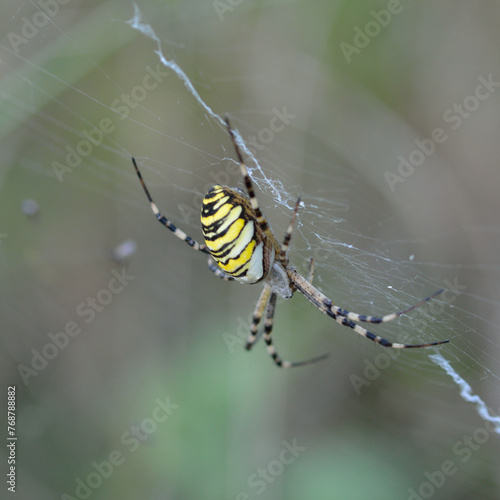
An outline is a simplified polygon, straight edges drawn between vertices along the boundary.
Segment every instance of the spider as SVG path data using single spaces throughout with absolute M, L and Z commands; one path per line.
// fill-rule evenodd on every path
M 277 240 L 261 210 L 241 152 L 227 116 L 225 123 L 238 159 L 247 194 L 240 189 L 217 185 L 210 188 L 203 200 L 201 211 L 201 223 L 205 244 L 200 244 L 177 227 L 159 211 L 150 194 L 134 158 L 131 160 L 154 214 L 159 222 L 195 250 L 208 254 L 208 267 L 218 277 L 226 281 L 237 281 L 244 284 L 263 283 L 264 287 L 257 302 L 245 347 L 249 351 L 258 339 L 259 325 L 265 313 L 263 336 L 268 352 L 277 367 L 287 368 L 306 365 L 326 358 L 328 354 L 297 362 L 284 361 L 279 355 L 272 341 L 273 320 L 278 295 L 289 299 L 298 290 L 317 308 L 343 326 L 349 327 L 358 334 L 385 347 L 400 349 L 429 347 L 449 342 L 448 340 L 414 345 L 391 342 L 368 331 L 357 323 L 361 322 L 375 324 L 389 322 L 425 303 L 444 290 L 440 290 L 402 311 L 378 317 L 358 314 L 339 307 L 312 285 L 314 270 L 313 258 L 309 262 L 309 272 L 306 280 L 289 262 L 287 254 L 300 201 L 297 200 L 289 225 L 282 243 Z

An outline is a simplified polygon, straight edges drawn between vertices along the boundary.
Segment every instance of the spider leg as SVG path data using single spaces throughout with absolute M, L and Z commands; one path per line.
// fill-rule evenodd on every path
M 132 162 L 145 193 L 150 203 L 152 211 L 160 223 L 170 230 L 180 239 L 184 241 L 195 250 L 208 254 L 210 253 L 205 244 L 200 244 L 174 225 L 172 222 L 162 215 L 154 202 L 144 181 L 141 174 L 134 157 L 132 157 Z
M 326 312 L 328 310 L 338 315 L 349 319 L 355 322 L 364 322 L 376 324 L 389 322 L 397 318 L 402 315 L 407 313 L 419 307 L 433 298 L 442 293 L 445 289 L 441 289 L 427 297 L 421 300 L 417 303 L 401 311 L 385 315 L 381 317 L 362 315 L 357 313 L 351 312 L 336 305 L 329 299 L 312 286 L 309 279 L 306 281 L 303 277 L 299 275 L 295 269 L 290 268 L 293 275 L 297 277 L 302 283 L 305 290 L 309 289 L 321 295 L 322 307 L 326 310 L 322 312 Z
M 253 314 L 252 322 L 251 322 L 249 335 L 246 341 L 245 347 L 246 351 L 251 349 L 258 338 L 258 326 L 260 322 L 270 296 L 271 292 L 271 287 L 266 284 L 263 289 L 259 298 Z
M 392 320 L 404 313 L 412 310 L 437 295 L 440 291 L 399 313 L 396 313 L 377 318 L 370 316 L 363 316 L 351 313 L 333 305 L 332 301 L 312 285 L 291 266 L 287 270 L 288 276 L 296 288 L 312 303 L 322 312 L 331 317 L 340 324 L 352 328 L 356 333 L 385 347 L 396 348 L 417 348 L 428 347 L 443 344 L 449 342 L 448 340 L 435 342 L 424 344 L 410 344 L 394 343 L 370 332 L 353 321 L 364 321 L 376 323 L 380 323 Z M 372 321 L 374 319 L 381 321 Z
M 300 196 L 297 200 L 287 231 L 285 235 L 283 243 L 281 247 L 280 259 L 285 267 L 285 269 L 288 264 L 287 253 L 293 230 L 298 209 L 300 205 Z M 311 285 L 314 277 L 314 259 L 311 257 L 309 260 L 309 268 L 308 273 L 307 280 Z
M 385 323 L 393 320 L 404 314 L 405 314 L 420 306 L 440 294 L 445 290 L 440 288 L 440 290 L 421 300 L 417 303 L 401 311 L 394 313 L 388 314 L 382 317 L 368 316 L 362 315 L 345 310 L 332 305 L 332 310 L 339 309 L 335 312 L 338 314 L 356 322 L 364 322 L 376 324 L 381 323 Z
M 295 362 L 285 361 L 279 356 L 273 343 L 271 335 L 274 321 L 274 316 L 277 296 L 276 292 L 272 292 L 267 305 L 264 327 L 264 339 L 269 354 L 276 365 L 281 368 L 289 368 L 307 365 L 320 361 L 329 356 L 326 354 L 306 360 Z
M 448 340 L 435 342 L 424 344 L 409 344 L 397 343 L 391 342 L 381 337 L 370 332 L 364 328 L 357 324 L 347 318 L 333 314 L 326 313 L 334 319 L 340 324 L 352 328 L 355 332 L 364 337 L 368 339 L 385 347 L 393 348 L 397 349 L 410 348 L 420 348 L 433 346 L 442 344 L 450 342 Z
M 299 196 L 295 205 L 293 213 L 282 244 L 281 246 L 281 250 L 280 254 L 278 258 L 285 266 L 288 264 L 287 253 L 289 245 L 293 231 L 296 217 L 300 203 L 300 198 Z
M 232 141 L 240 166 L 240 170 L 243 177 L 253 211 L 254 211 L 255 217 L 262 231 L 267 233 L 269 227 L 267 221 L 261 211 L 253 186 L 253 184 L 249 175 L 240 149 L 236 141 L 236 138 L 233 130 L 230 124 L 229 119 L 226 115 L 225 120 L 226 126 Z
M 208 261 L 208 266 L 209 270 L 213 272 L 215 276 L 224 280 L 225 281 L 232 281 L 236 279 L 226 273 L 217 265 L 212 257 L 213 256 L 209 256 Z

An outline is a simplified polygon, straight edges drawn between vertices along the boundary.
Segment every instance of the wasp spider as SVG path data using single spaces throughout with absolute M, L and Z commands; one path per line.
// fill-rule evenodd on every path
M 201 210 L 201 223 L 205 244 L 200 244 L 187 235 L 161 214 L 153 200 L 138 168 L 136 161 L 132 158 L 134 167 L 154 213 L 159 222 L 194 249 L 209 255 L 208 267 L 217 276 L 227 281 L 235 280 L 245 284 L 263 283 L 264 287 L 255 308 L 248 338 L 245 347 L 250 350 L 258 338 L 258 327 L 265 313 L 263 337 L 270 355 L 277 366 L 285 368 L 304 365 L 324 359 L 326 355 L 298 362 L 283 361 L 275 349 L 271 336 L 277 296 L 291 298 L 295 291 L 299 291 L 317 308 L 340 324 L 350 328 L 358 334 L 385 347 L 401 349 L 428 347 L 446 343 L 448 340 L 425 344 L 411 345 L 391 342 L 368 331 L 357 323 L 383 323 L 391 321 L 423 304 L 443 291 L 438 291 L 405 310 L 379 317 L 358 314 L 339 307 L 312 285 L 313 273 L 313 262 L 311 258 L 308 279 L 304 278 L 289 262 L 287 253 L 300 200 L 296 204 L 282 244 L 277 240 L 261 210 L 232 128 L 227 117 L 226 125 L 234 147 L 248 195 L 241 190 L 219 185 L 213 186 L 205 196 Z

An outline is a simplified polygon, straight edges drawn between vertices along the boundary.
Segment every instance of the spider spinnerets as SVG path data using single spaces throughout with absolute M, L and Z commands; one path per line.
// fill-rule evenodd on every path
M 208 267 L 218 277 L 227 281 L 235 280 L 245 284 L 263 283 L 263 289 L 257 302 L 245 347 L 250 350 L 258 338 L 259 324 L 265 314 L 263 337 L 268 351 L 276 366 L 286 368 L 305 365 L 324 359 L 327 355 L 297 362 L 284 361 L 278 354 L 271 337 L 277 295 L 290 299 L 295 291 L 301 292 L 313 305 L 340 324 L 348 327 L 358 334 L 385 347 L 394 348 L 422 348 L 447 343 L 447 340 L 423 344 L 407 344 L 391 342 L 370 332 L 358 324 L 359 322 L 372 323 L 383 323 L 393 320 L 425 303 L 443 291 L 438 291 L 405 310 L 380 317 L 357 314 L 338 307 L 327 297 L 313 286 L 314 264 L 311 258 L 307 280 L 289 263 L 287 252 L 300 202 L 300 197 L 295 206 L 290 223 L 282 243 L 277 240 L 260 209 L 256 195 L 233 130 L 227 117 L 225 122 L 240 165 L 240 169 L 248 195 L 239 189 L 218 185 L 211 187 L 203 201 L 201 211 L 201 223 L 205 244 L 200 244 L 187 235 L 160 213 L 147 188 L 134 158 L 132 160 L 137 174 L 155 215 L 159 222 L 194 249 L 209 255 Z

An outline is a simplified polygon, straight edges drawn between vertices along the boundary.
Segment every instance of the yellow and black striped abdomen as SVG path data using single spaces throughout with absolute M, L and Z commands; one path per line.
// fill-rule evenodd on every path
M 201 213 L 201 219 L 202 229 L 206 244 L 212 256 L 222 270 L 242 283 L 256 283 L 267 276 L 274 253 L 255 220 L 249 199 L 245 194 L 235 189 L 218 185 L 211 188 L 204 198 Z

